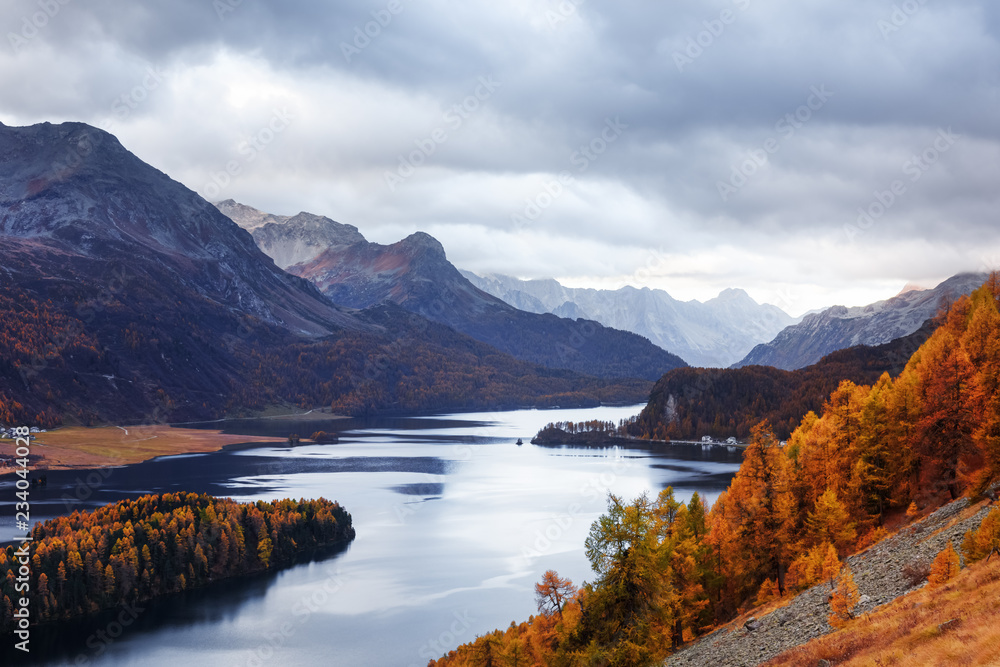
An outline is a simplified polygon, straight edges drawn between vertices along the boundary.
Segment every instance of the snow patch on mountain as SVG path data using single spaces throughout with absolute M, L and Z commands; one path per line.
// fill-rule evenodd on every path
M 726 367 L 742 358 L 756 345 L 770 340 L 784 328 L 798 321 L 776 306 L 756 303 L 743 289 L 727 289 L 717 297 L 705 302 L 676 300 L 663 290 L 644 288 L 625 287 L 618 290 L 604 290 L 567 288 L 554 279 L 522 280 L 501 274 L 479 275 L 463 270 L 463 275 L 479 288 L 522 310 L 591 319 L 608 326 L 633 332 L 646 337 L 655 344 L 680 356 L 694 366 Z

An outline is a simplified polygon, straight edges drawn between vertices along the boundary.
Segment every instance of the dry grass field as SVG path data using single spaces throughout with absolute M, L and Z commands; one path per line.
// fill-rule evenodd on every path
M 766 663 L 769 667 L 788 666 L 815 667 L 822 659 L 839 666 L 975 666 L 1000 665 L 1000 558 L 994 557 L 963 569 L 954 579 L 936 588 L 925 587 L 903 596 L 871 613 L 851 621 L 844 628 L 786 652 Z
M 227 445 L 248 442 L 275 442 L 276 438 L 223 434 L 219 431 L 170 427 L 166 425 L 90 428 L 80 427 L 69 427 L 37 434 L 31 445 L 31 455 L 40 457 L 37 461 L 33 460 L 31 466 L 33 470 L 92 468 L 136 463 L 163 455 L 217 451 Z M 14 440 L 0 440 L 0 458 L 11 459 L 15 454 Z M 0 474 L 12 471 L 10 467 L 0 468 Z

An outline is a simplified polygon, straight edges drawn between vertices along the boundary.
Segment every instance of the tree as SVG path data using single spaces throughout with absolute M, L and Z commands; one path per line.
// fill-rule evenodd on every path
M 827 453 L 827 464 L 829 471 L 825 487 L 839 491 L 846 489 L 851 473 L 852 462 L 857 458 L 862 435 L 861 408 L 870 390 L 845 379 L 824 404 L 824 419 L 831 427 L 830 437 Z
M 975 562 L 987 558 L 996 553 L 1000 553 L 1000 508 L 994 507 L 984 519 L 978 529 L 967 531 L 962 544 L 962 550 L 968 563 Z
M 664 626 L 664 576 L 657 566 L 657 536 L 655 512 L 663 509 L 655 507 L 644 493 L 627 505 L 618 496 L 608 493 L 608 512 L 593 523 L 585 544 L 587 557 L 599 578 L 587 591 L 587 601 L 582 621 L 583 629 L 580 639 L 585 643 L 593 642 L 611 653 L 610 664 L 632 664 L 624 660 L 650 660 L 656 652 L 656 638 L 651 631 L 654 624 Z
M 820 580 L 828 580 L 832 590 L 835 586 L 835 579 L 841 571 L 842 565 L 838 557 L 836 549 L 833 544 L 828 544 L 826 552 L 822 561 L 820 576 Z
M 783 595 L 785 570 L 790 559 L 794 521 L 794 499 L 789 489 L 786 461 L 769 427 L 763 422 L 754 427 L 751 442 L 744 453 L 744 460 L 729 488 L 726 505 L 727 521 L 731 522 L 738 538 L 734 545 L 739 551 L 736 561 L 741 562 L 747 576 L 744 588 L 744 596 L 753 595 L 764 578 L 772 578 L 778 582 L 779 589 Z
M 706 510 L 699 494 L 695 490 L 687 506 L 687 520 L 685 528 L 695 540 L 699 540 L 706 534 Z
M 557 613 L 562 621 L 562 608 L 566 600 L 572 598 L 577 592 L 577 588 L 568 578 L 562 580 L 554 570 L 547 570 L 543 575 L 541 582 L 535 584 L 535 594 L 538 611 L 547 615 Z
M 269 565 L 273 547 L 271 539 L 265 536 L 261 538 L 258 544 L 258 549 L 257 551 L 260 562 L 266 567 Z
M 845 565 L 838 576 L 835 589 L 830 601 L 832 613 L 828 619 L 832 626 L 839 627 L 854 617 L 853 610 L 860 598 L 858 589 L 855 583 L 851 569 Z
M 861 430 L 857 442 L 857 453 L 850 471 L 849 495 L 860 517 L 867 523 L 874 519 L 875 523 L 881 525 L 883 514 L 891 503 L 893 491 L 897 485 L 903 456 L 898 453 L 902 448 L 890 446 L 889 398 L 893 390 L 893 383 L 888 373 L 884 373 L 862 402 L 859 425 Z
M 808 514 L 806 525 L 813 545 L 831 542 L 841 552 L 845 552 L 854 541 L 857 535 L 855 526 L 843 504 L 838 499 L 836 492 L 831 488 L 825 491 L 816 502 L 814 511 Z
M 953 546 L 952 542 L 949 540 L 946 548 L 940 552 L 933 562 L 928 580 L 929 587 L 934 588 L 942 585 L 956 576 L 960 570 L 960 560 L 958 555 Z
M 975 399 L 981 395 L 977 387 L 977 377 L 967 355 L 960 345 L 958 339 L 948 330 L 938 332 L 926 345 L 926 351 L 917 370 L 921 380 L 922 416 L 918 423 L 918 451 L 926 457 L 928 480 L 935 482 L 948 492 L 951 499 L 957 498 L 959 491 L 957 481 L 960 461 L 971 449 L 979 412 Z

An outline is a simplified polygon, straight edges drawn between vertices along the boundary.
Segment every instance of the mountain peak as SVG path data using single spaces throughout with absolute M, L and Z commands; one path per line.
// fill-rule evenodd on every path
M 949 278 L 932 289 L 909 289 L 890 299 L 856 307 L 834 306 L 822 311 L 805 316 L 801 322 L 782 331 L 769 343 L 759 345 L 734 367 L 750 365 L 767 365 L 791 371 L 812 364 L 831 352 L 860 344 L 869 345 L 880 345 L 913 333 L 919 329 L 925 321 L 937 314 L 943 304 L 976 290 L 986 279 L 986 274 L 963 273 Z
M 900 291 L 896 296 L 899 296 L 911 292 L 920 291 L 924 291 L 928 289 L 928 288 L 913 282 L 908 282 Z
M 230 199 L 215 203 L 218 210 L 252 234 L 254 242 L 284 270 L 295 264 L 311 261 L 329 248 L 368 243 L 356 226 L 339 223 L 329 218 L 303 211 L 293 216 L 274 215 L 234 201 Z
M 443 245 L 434 237 L 422 231 L 418 231 L 408 236 L 399 242 L 403 247 L 416 251 L 421 250 L 445 257 L 446 255 Z
M 213 203 L 218 210 L 244 229 L 252 231 L 269 223 L 276 223 L 281 224 L 288 221 L 289 217 L 273 215 L 231 199 Z
M 296 333 L 326 336 L 334 325 L 360 326 L 327 302 L 311 284 L 291 279 L 258 249 L 251 236 L 196 193 L 139 159 L 108 132 L 82 123 L 44 124 L 0 130 L 0 236 L 30 240 L 32 244 L 60 253 L 62 260 L 48 269 L 54 276 L 74 271 L 78 280 L 96 279 L 107 266 L 124 266 L 136 276 L 148 277 L 173 302 L 194 295 Z
M 720 292 L 717 298 L 721 300 L 731 301 L 752 299 L 745 290 L 738 288 L 727 288 Z

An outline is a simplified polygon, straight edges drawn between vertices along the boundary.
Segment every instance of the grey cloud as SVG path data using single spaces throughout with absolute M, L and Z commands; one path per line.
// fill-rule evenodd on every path
M 0 100 L 0 115 L 29 122 L 80 117 L 99 120 L 155 66 L 178 76 L 217 66 L 221 54 L 264 63 L 300 95 L 300 120 L 226 195 L 260 198 L 294 214 L 308 201 L 328 215 L 374 228 L 435 227 L 443 237 L 462 224 L 507 234 L 512 219 L 552 176 L 569 170 L 576 181 L 531 226 L 554 239 L 582 236 L 596 244 L 642 247 L 664 233 L 687 252 L 732 240 L 766 258 L 776 239 L 828 239 L 835 254 L 875 253 L 894 240 L 924 238 L 956 250 L 922 270 L 902 261 L 883 261 L 885 276 L 909 270 L 940 271 L 958 264 L 971 250 L 958 247 L 954 234 L 980 234 L 992 248 L 1000 151 L 996 108 L 1000 92 L 1000 5 L 983 0 L 800 3 L 789 0 L 681 0 L 660 5 L 640 0 L 576 0 L 505 3 L 398 0 L 398 13 L 386 15 L 390 0 L 338 3 L 217 0 L 233 10 L 219 15 L 212 0 L 155 1 L 71 0 L 17 52 L 0 50 L 0 86 L 15 93 Z M 226 82 L 192 91 L 166 85 L 123 120 L 121 128 L 148 160 L 198 189 L 268 112 L 265 104 L 234 113 L 218 99 Z M 415 145 L 443 122 L 440 114 L 472 93 L 480 76 L 494 76 L 503 86 L 441 144 L 419 173 L 393 193 L 381 181 Z M 909 155 L 926 147 L 939 129 L 951 127 L 963 137 L 873 225 L 845 243 L 843 227 L 898 177 Z M 721 197 L 717 186 L 770 138 L 781 145 L 730 198 Z M 607 120 L 618 117 L 629 128 L 581 171 L 574 152 L 599 138 Z M 835 93 L 788 137 L 779 123 L 806 104 L 816 86 Z M 18 0 L 0 8 L 0 28 L 16 33 L 38 3 Z M 371 42 L 345 57 L 344 49 L 368 24 Z M 367 109 L 364 119 L 341 114 L 343 104 Z M 293 179 L 277 175 L 295 172 L 301 192 L 288 191 Z M 455 188 L 482 192 L 477 196 L 454 196 Z M 601 261 L 587 261 L 587 272 L 600 270 Z

